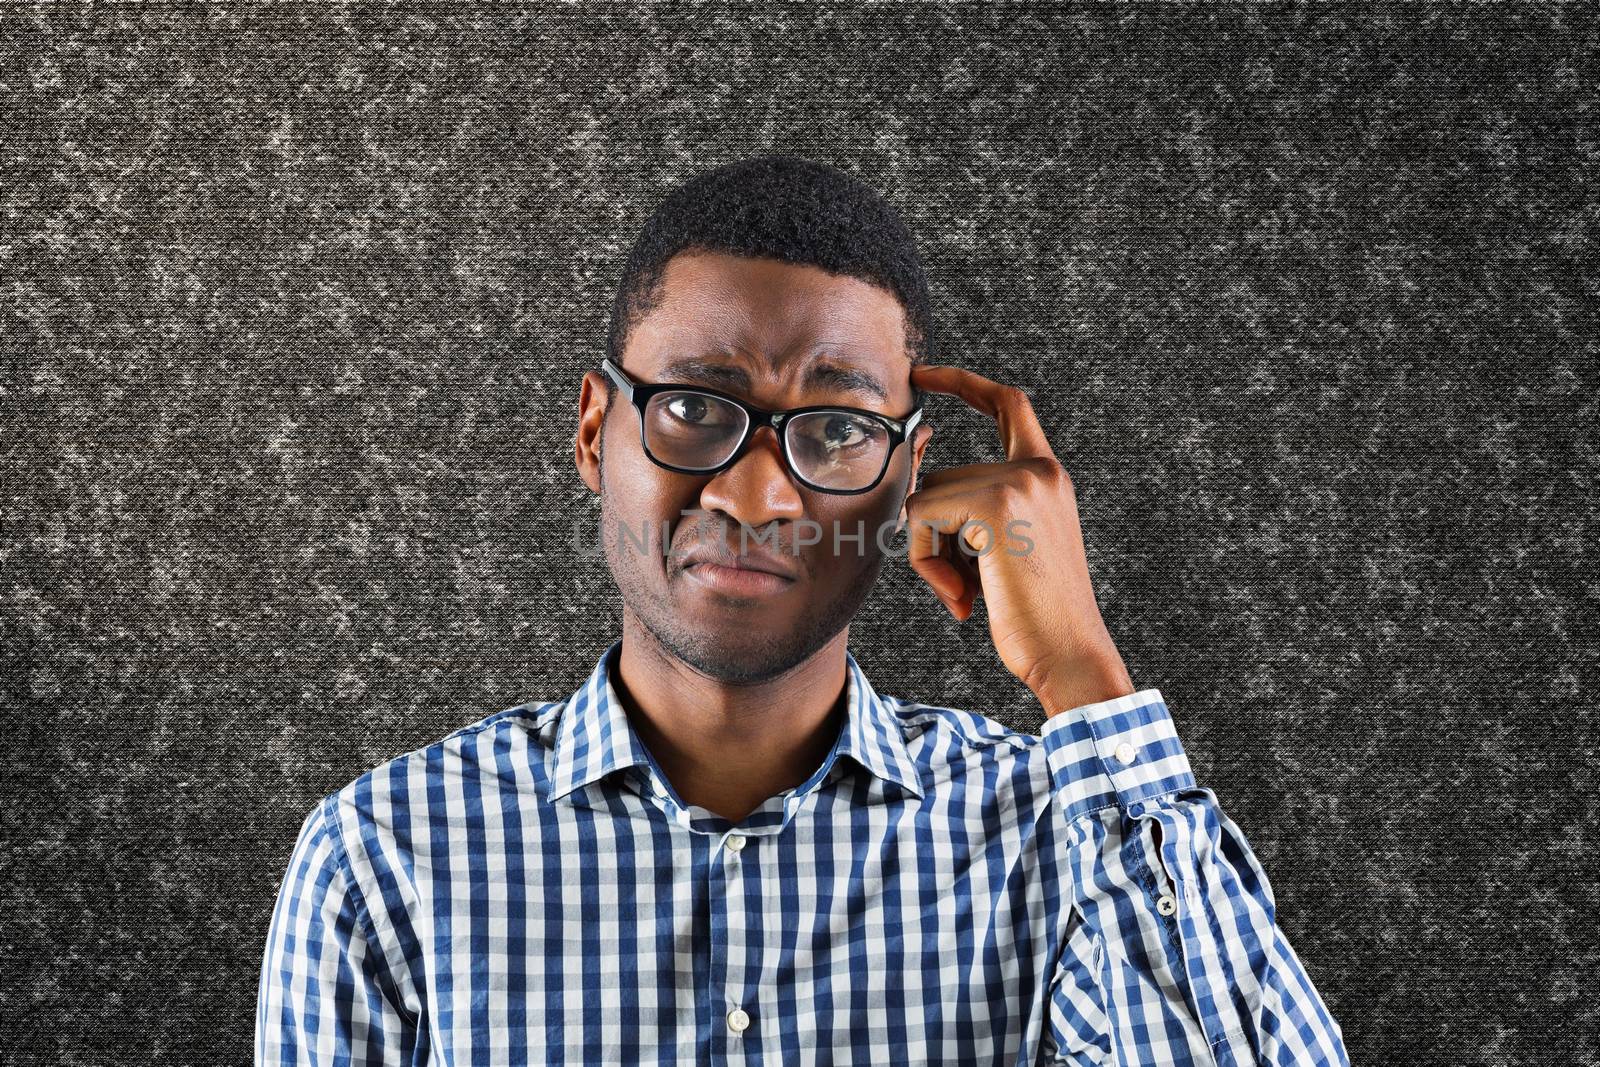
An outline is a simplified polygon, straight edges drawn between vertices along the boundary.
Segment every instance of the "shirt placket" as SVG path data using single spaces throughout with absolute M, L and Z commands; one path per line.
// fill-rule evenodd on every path
M 750 838 L 736 829 L 722 834 L 708 869 L 708 897 L 710 908 L 712 944 L 712 979 L 704 991 L 713 1030 L 712 1048 L 718 1052 L 715 1063 L 742 1064 L 759 1059 L 750 1055 L 751 1046 L 759 1044 L 760 1022 L 754 996 L 749 993 L 751 973 L 759 974 L 759 960 L 751 958 L 755 952 L 746 905 L 746 853 L 753 855 L 755 847 Z
M 707 1030 L 699 1035 L 698 1045 L 708 1063 L 736 1065 L 769 1063 L 776 1038 L 775 1021 L 762 1019 L 759 983 L 764 972 L 760 850 L 774 848 L 794 806 L 793 790 L 784 790 L 737 826 L 729 826 L 721 819 L 722 829 L 690 828 L 705 842 L 704 863 L 696 862 L 696 875 L 704 879 L 706 906 L 707 967 L 698 991 L 698 1016 Z M 657 800 L 685 827 L 712 816 L 699 807 L 684 808 L 669 789 L 655 789 Z M 783 822 L 776 825 L 751 825 L 771 811 L 783 812 Z

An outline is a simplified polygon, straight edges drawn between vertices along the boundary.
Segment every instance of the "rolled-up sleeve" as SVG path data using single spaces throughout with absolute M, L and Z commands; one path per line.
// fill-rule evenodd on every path
M 404 1064 L 412 1062 L 414 1028 L 400 1008 L 396 989 L 371 930 L 369 916 L 350 875 L 339 838 L 326 810 L 332 798 L 318 805 L 303 821 L 272 913 L 258 988 L 255 1064 L 259 1067 L 294 1065 L 320 1067 Z
M 1190 1065 L 1304 1067 L 1350 1065 L 1340 1027 L 1328 1011 L 1277 921 L 1271 884 L 1239 827 L 1222 811 L 1213 790 L 1198 787 L 1160 691 L 1151 688 L 1050 716 L 1041 732 L 1056 801 L 1068 827 L 1062 837 L 1062 875 L 1072 883 L 1073 900 L 1050 987 L 1042 1063 L 1085 1065 Z

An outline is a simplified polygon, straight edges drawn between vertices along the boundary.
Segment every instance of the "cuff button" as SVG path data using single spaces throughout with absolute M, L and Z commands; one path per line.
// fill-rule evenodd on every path
M 1136 750 L 1133 745 L 1125 742 L 1117 746 L 1114 754 L 1116 759 L 1120 762 L 1125 765 L 1131 764 L 1135 760 L 1136 754 Z

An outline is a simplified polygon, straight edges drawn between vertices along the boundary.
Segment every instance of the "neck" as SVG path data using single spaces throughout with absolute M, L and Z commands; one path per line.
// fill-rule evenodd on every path
M 632 726 L 684 802 L 700 806 L 737 823 L 772 796 L 802 783 L 820 766 L 836 740 L 846 717 L 848 627 L 812 656 L 782 674 L 757 683 L 733 684 L 705 675 L 665 649 L 626 611 L 622 643 L 611 679 Z

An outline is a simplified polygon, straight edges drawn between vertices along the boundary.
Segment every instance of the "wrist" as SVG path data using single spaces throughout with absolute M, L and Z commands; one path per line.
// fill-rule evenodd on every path
M 1120 656 L 1114 654 L 1064 663 L 1050 671 L 1037 686 L 1031 687 L 1044 709 L 1047 718 L 1076 708 L 1136 692 L 1136 688 Z

